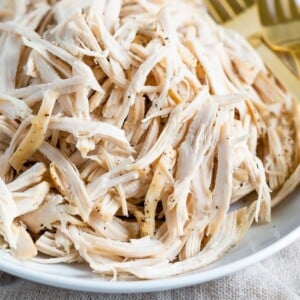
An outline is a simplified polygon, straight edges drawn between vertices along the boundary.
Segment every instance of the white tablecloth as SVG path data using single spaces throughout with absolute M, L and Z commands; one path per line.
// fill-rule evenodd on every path
M 0 272 L 0 300 L 34 300 L 38 299 L 49 300 L 66 300 L 70 299 L 75 300 L 107 299 L 116 300 L 120 299 L 167 300 L 187 299 L 208 300 L 212 299 L 231 300 L 243 299 L 250 300 L 262 299 L 265 300 L 293 300 L 300 299 L 300 240 L 270 258 L 233 275 L 201 285 L 170 291 L 155 293 L 127 295 L 116 295 L 85 293 L 72 291 L 49 287 L 26 281 Z

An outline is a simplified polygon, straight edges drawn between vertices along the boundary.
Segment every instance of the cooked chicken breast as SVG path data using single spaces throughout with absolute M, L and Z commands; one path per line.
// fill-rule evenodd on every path
M 0 14 L 0 61 L 2 66 L 0 80 L 0 232 L 1 246 L 6 247 L 17 259 L 32 259 L 40 263 L 87 262 L 94 272 L 107 275 L 131 275 L 144 279 L 156 279 L 198 269 L 216 260 L 243 237 L 254 222 L 270 222 L 272 208 L 286 198 L 300 182 L 300 103 L 285 90 L 265 66 L 255 51 L 240 35 L 216 25 L 203 8 L 201 1 L 167 0 L 50 0 L 7 1 Z M 251 193 L 253 201 L 245 203 L 240 200 Z M 231 210 L 232 204 L 241 201 L 240 209 Z

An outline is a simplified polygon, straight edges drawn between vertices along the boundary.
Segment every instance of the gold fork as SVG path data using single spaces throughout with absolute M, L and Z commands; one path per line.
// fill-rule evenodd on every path
M 222 23 L 226 22 L 232 19 L 249 7 L 254 4 L 255 0 L 244 0 L 246 1 L 240 0 L 230 0 L 226 1 L 214 0 L 208 0 L 210 1 L 205 1 L 208 8 L 210 12 L 213 17 L 217 22 Z
M 261 30 L 261 27 L 257 13 L 256 8 L 254 4 L 256 0 L 226 0 L 228 1 L 220 0 L 205 0 L 206 5 L 210 14 L 211 14 L 215 21 L 229 28 L 237 29 L 238 27 L 240 33 L 247 38 L 255 34 Z M 239 27 L 239 24 L 247 24 L 251 24 L 251 26 L 247 26 Z
M 274 50 L 289 51 L 300 51 L 300 3 L 298 7 L 296 0 L 259 0 L 257 2 L 260 19 L 262 26 L 262 30 L 263 36 L 266 41 Z
M 258 8 L 262 30 L 263 37 L 267 44 L 275 51 L 281 51 L 280 57 L 288 63 L 294 62 L 293 70 L 300 78 L 300 2 L 298 6 L 295 0 L 258 0 Z M 285 54 L 284 52 L 289 52 L 293 59 Z
M 298 99 L 300 99 L 300 82 L 296 77 L 278 57 L 278 56 L 267 47 L 263 42 L 261 36 L 261 27 L 258 16 L 256 4 L 252 5 L 254 1 L 250 0 L 205 0 L 208 10 L 215 20 L 226 27 L 237 31 L 247 38 L 252 45 L 256 50 L 264 62 L 277 78 L 285 87 L 292 94 Z M 237 2 L 239 5 L 239 10 L 235 9 Z

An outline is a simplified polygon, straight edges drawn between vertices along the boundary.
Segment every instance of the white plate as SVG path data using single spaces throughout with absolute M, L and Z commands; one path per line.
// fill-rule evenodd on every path
M 45 265 L 32 262 L 21 262 L 14 259 L 6 251 L 0 251 L 0 269 L 8 273 L 33 281 L 53 286 L 84 291 L 116 293 L 148 292 L 153 291 L 158 291 L 188 286 L 205 282 L 233 273 L 259 261 L 275 253 L 300 237 L 300 220 L 299 216 L 300 206 L 300 187 L 285 201 L 273 211 L 272 218 L 272 223 L 264 225 L 258 225 L 251 228 L 244 239 L 219 260 L 213 264 L 199 271 L 169 278 L 157 280 L 139 281 L 135 280 L 129 281 L 120 281 L 112 282 L 107 279 L 103 279 L 98 275 L 91 272 L 87 266 L 78 264 L 68 265 L 61 264 L 57 265 Z

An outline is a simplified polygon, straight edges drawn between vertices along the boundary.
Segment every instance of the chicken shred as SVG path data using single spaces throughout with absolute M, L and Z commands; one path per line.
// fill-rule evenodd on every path
M 215 24 L 199 1 L 167 0 L 109 0 L 105 1 L 37 0 L 5 1 L 6 6 L 0 7 L 0 41 L 2 70 L 0 85 L 0 247 L 6 248 L 19 260 L 31 259 L 40 263 L 86 262 L 92 270 L 103 275 L 133 275 L 142 279 L 157 279 L 195 270 L 212 263 L 242 239 L 254 222 L 271 222 L 271 210 L 298 187 L 300 180 L 300 99 L 295 99 L 283 88 L 250 45 L 238 34 Z M 240 200 L 251 194 L 253 200 L 246 202 Z

